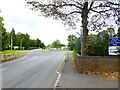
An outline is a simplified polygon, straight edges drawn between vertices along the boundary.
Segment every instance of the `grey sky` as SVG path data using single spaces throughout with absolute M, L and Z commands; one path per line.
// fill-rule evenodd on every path
M 68 31 L 66 29 L 62 23 L 61 21 L 54 20 L 50 18 L 46 18 L 38 16 L 39 14 L 40 13 L 31 10 L 27 8 L 25 8 L 25 4 L 26 4 L 25 0 L 1 0 L 0 3 L 0 7 L 2 12 L 1 15 L 4 19 L 5 28 L 6 28 L 9 33 L 12 29 L 13 27 L 15 30 L 17 34 L 17 32 L 28 33 L 30 36 L 30 38 L 34 39 L 38 38 L 44 42 L 45 42 L 46 45 L 51 44 L 54 40 L 58 39 L 62 42 L 61 43 L 65 44 L 69 43 L 67 41 L 67 36 L 71 34 L 76 34 L 77 36 L 76 32 L 78 31 L 79 33 L 79 29 Z

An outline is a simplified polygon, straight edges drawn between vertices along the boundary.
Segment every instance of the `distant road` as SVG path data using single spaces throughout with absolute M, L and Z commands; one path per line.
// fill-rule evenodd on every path
M 61 63 L 62 61 L 63 63 L 63 59 L 65 55 L 68 51 L 51 52 L 36 52 L 36 50 L 32 50 L 30 51 L 26 51 L 30 53 L 29 55 L 13 61 L 11 62 L 4 63 L 2 66 L 2 88 L 51 88 L 50 86 L 53 78 L 55 77 L 53 77 L 55 74 L 57 69 Z

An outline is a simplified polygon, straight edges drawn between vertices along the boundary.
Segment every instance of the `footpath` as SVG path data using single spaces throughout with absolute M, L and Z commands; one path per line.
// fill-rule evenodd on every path
M 64 66 L 62 71 L 60 81 L 59 79 L 60 87 L 58 88 L 118 88 L 118 80 L 108 80 L 104 77 L 100 75 L 90 74 L 80 74 L 76 71 L 75 70 L 73 67 L 73 62 L 71 53 L 70 52 L 67 56 L 67 59 Z

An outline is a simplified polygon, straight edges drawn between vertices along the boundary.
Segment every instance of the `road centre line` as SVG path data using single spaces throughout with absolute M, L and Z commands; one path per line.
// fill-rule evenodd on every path
M 26 61 L 25 61 L 21 63 L 26 63 L 34 60 L 40 57 L 35 57 L 33 58 L 32 58 Z

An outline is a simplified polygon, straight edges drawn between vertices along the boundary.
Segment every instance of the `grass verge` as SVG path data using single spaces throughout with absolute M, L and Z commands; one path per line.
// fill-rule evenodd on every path
M 71 51 L 67 49 L 58 49 L 56 50 L 39 50 L 36 52 L 50 52 L 63 51 Z
M 3 50 L 5 51 L 1 51 L 0 54 L 0 58 L 8 58 L 8 57 L 20 54 L 21 53 L 13 50 L 12 51 L 10 50 Z

